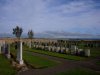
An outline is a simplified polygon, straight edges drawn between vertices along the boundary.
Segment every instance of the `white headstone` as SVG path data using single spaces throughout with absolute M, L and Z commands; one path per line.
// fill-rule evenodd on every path
M 59 52 L 60 51 L 60 47 L 57 47 L 56 50 L 56 52 Z
M 31 48 L 32 44 L 30 40 L 29 44 L 29 48 Z
M 90 54 L 90 49 L 86 49 L 85 52 L 85 56 L 88 56 L 89 58 Z
M 69 53 L 69 48 L 64 49 L 66 50 L 66 53 Z
M 73 45 L 71 47 L 71 54 L 75 54 L 77 49 L 77 46 Z
M 54 52 L 55 51 L 55 47 L 53 45 L 52 47 L 52 51 Z
M 51 49 L 49 45 L 48 47 L 48 51 L 52 50 Z

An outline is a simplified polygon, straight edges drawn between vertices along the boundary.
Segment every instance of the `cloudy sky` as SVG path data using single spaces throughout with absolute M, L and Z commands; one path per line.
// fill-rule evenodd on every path
M 28 33 L 26 32 L 30 29 L 34 30 L 34 32 L 38 32 L 53 31 L 61 31 L 68 32 L 81 33 L 96 34 L 100 34 L 100 0 L 0 0 L 0 33 L 11 33 L 13 28 L 17 25 L 18 25 L 24 29 L 24 33 Z

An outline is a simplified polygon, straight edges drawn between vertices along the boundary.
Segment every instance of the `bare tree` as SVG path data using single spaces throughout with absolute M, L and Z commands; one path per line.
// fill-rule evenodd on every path
M 32 42 L 32 41 L 34 34 L 32 30 L 29 30 L 28 33 L 28 38 L 31 39 L 29 47 L 31 48 Z
M 28 36 L 31 40 L 33 38 L 34 34 L 32 30 L 29 30 L 28 32 Z

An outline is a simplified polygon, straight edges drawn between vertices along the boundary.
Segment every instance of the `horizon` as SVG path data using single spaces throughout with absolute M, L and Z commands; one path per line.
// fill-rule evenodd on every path
M 90 39 L 91 40 L 96 39 L 100 39 L 100 35 L 95 35 L 87 34 L 73 33 L 59 32 L 49 32 L 51 31 L 47 32 L 35 33 L 34 34 L 34 38 L 43 38 L 56 39 Z M 0 33 L 0 38 L 15 38 L 16 36 L 10 33 Z M 21 38 L 28 38 L 28 37 L 27 33 L 22 33 Z

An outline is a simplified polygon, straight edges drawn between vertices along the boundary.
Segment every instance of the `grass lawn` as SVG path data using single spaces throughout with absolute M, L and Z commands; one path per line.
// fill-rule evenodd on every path
M 14 75 L 18 72 L 15 70 L 14 70 L 10 63 L 10 61 L 6 59 L 3 55 L 0 55 L 0 75 Z
M 31 54 L 27 52 L 24 52 L 23 55 L 24 60 L 28 62 L 30 65 L 31 63 L 31 67 L 32 66 L 35 68 L 42 68 L 49 67 L 57 65 L 57 62 L 49 60 L 50 59 L 41 58 L 43 57 L 34 56 Z
M 14 56 L 15 54 L 15 58 L 17 54 L 17 50 L 12 46 L 10 49 L 10 51 Z
M 91 52 L 91 56 L 93 57 L 97 57 L 100 56 L 100 48 L 90 48 Z
M 54 66 L 58 64 L 58 62 L 44 58 L 37 56 L 32 55 L 32 53 L 30 53 L 23 51 L 23 59 L 30 65 L 35 68 L 44 68 Z M 16 58 L 17 53 L 17 49 L 16 51 L 12 45 L 11 52 Z
M 96 61 L 96 65 L 100 66 L 100 61 Z
M 31 49 L 27 47 L 24 47 L 24 50 L 34 52 L 42 54 L 44 54 L 52 56 L 58 57 L 71 60 L 84 60 L 86 58 L 84 57 L 77 56 L 64 54 L 53 52 L 47 51 L 36 49 Z
M 75 69 L 77 68 L 73 69 L 72 69 L 65 72 L 62 72 L 55 75 L 100 75 L 100 73 L 98 73 L 94 71 L 88 70 L 90 69 L 80 68 Z

